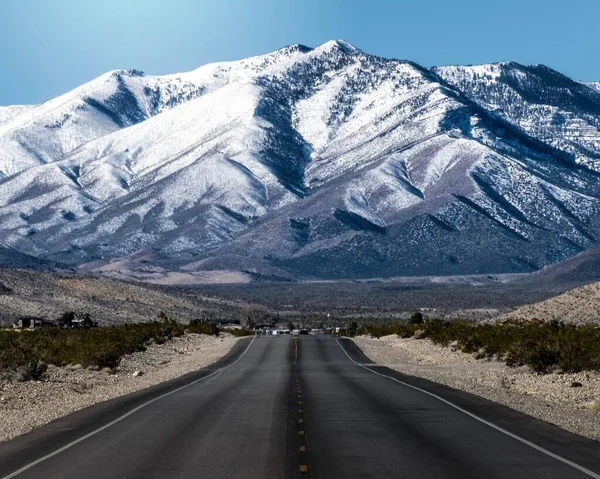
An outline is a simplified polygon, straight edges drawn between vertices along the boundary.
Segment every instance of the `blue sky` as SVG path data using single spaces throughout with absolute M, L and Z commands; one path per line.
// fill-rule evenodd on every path
M 238 59 L 275 50 L 292 42 L 314 46 L 331 39 L 344 39 L 368 52 L 382 56 L 409 59 L 426 66 L 446 64 L 471 64 L 508 60 L 524 63 L 544 63 L 575 79 L 600 81 L 599 49 L 600 45 L 600 2 L 596 0 L 493 0 L 420 0 L 414 1 L 390 0 L 103 0 L 0 0 L 0 105 L 40 102 L 61 94 L 109 70 L 120 68 L 137 68 L 154 75 L 191 70 L 209 62 Z

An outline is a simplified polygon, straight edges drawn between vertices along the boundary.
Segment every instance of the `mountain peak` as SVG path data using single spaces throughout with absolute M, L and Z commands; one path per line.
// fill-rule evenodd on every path
M 21 252 L 73 265 L 120 260 L 108 267 L 111 273 L 155 281 L 163 271 L 250 271 L 265 278 L 302 279 L 525 272 L 600 244 L 600 97 L 590 89 L 542 68 L 509 63 L 433 68 L 434 75 L 414 63 L 387 59 L 365 53 L 344 40 L 331 40 L 313 49 L 297 44 L 251 58 L 205 65 L 191 72 L 164 76 L 146 75 L 134 70 L 116 70 L 40 106 L 0 108 L 0 243 Z M 134 253 L 156 249 L 154 270 Z
M 355 54 L 360 52 L 361 50 L 346 41 L 341 39 L 331 40 L 320 45 L 314 50 L 323 51 L 330 51 L 336 49 L 341 51 L 347 54 Z
M 313 50 L 313 49 L 305 45 L 301 44 L 292 44 L 284 47 L 276 51 L 275 53 L 286 54 L 303 53 L 307 53 Z

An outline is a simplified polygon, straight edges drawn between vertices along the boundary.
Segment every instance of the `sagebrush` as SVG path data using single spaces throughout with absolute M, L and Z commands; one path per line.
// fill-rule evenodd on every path
M 168 320 L 131 324 L 127 324 L 104 328 L 84 330 L 65 330 L 56 328 L 25 331 L 0 330 L 0 370 L 9 371 L 32 371 L 31 376 L 23 379 L 34 379 L 47 363 L 60 367 L 69 364 L 80 364 L 85 367 L 92 366 L 100 368 L 115 368 L 124 355 L 145 350 L 150 343 L 161 344 L 175 337 L 181 336 L 187 332 L 194 333 L 217 335 L 220 331 L 213 323 L 183 324 Z
M 510 366 L 527 365 L 537 372 L 544 373 L 557 369 L 566 372 L 575 372 L 600 369 L 600 328 L 593 325 L 579 325 L 566 324 L 558 321 L 544 322 L 540 321 L 492 323 L 479 323 L 460 321 L 429 320 L 422 324 L 398 323 L 383 325 L 364 325 L 358 330 L 358 334 L 369 334 L 374 337 L 396 334 L 403 338 L 415 337 L 420 339 L 428 338 L 436 344 L 444 346 L 456 342 L 456 347 L 466 353 L 472 353 L 481 358 L 494 358 L 504 361 Z

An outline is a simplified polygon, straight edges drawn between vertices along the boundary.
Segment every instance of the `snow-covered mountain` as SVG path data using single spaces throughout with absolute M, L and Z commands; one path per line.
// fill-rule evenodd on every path
M 372 56 L 343 41 L 331 41 L 313 49 L 299 45 L 240 61 L 206 65 L 192 72 L 153 78 L 135 70 L 111 72 L 67 94 L 37 106 L 0 107 L 0 245 L 47 260 L 151 278 L 168 270 L 193 275 L 208 271 L 235 270 L 258 276 L 288 278 L 332 278 L 531 271 L 599 245 L 600 225 L 600 92 L 591 84 L 578 83 L 546 67 L 510 63 L 425 69 L 415 63 Z
M 600 82 L 583 82 L 582 84 L 597 91 L 600 91 Z

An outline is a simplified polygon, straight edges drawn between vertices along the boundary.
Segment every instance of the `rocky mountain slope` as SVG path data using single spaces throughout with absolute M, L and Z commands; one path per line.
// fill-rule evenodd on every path
M 247 306 L 242 302 L 211 297 L 181 289 L 119 281 L 111 278 L 95 277 L 73 274 L 60 274 L 45 272 L 0 268 L 0 326 L 7 326 L 13 321 L 23 316 L 33 316 L 56 321 L 63 313 L 71 311 L 77 314 L 90 314 L 93 320 L 104 326 L 129 322 L 144 322 L 158 319 L 161 311 L 171 317 L 185 322 L 197 318 L 238 319 L 240 310 Z
M 424 68 L 415 63 L 372 56 L 343 41 L 332 41 L 313 49 L 299 45 L 240 61 L 207 65 L 189 73 L 155 77 L 133 70 L 112 72 L 43 105 L 0 108 L 0 244 L 29 255 L 104 273 L 160 281 L 174 274 L 190 278 L 212 272 L 255 278 L 358 278 L 387 276 L 529 272 L 597 246 L 600 226 L 600 93 L 594 85 L 576 82 L 546 67 L 507 63 L 479 66 Z
M 600 283 L 598 282 L 576 288 L 563 294 L 538 303 L 523 306 L 512 312 L 503 315 L 498 318 L 500 320 L 530 320 L 535 319 L 549 321 L 556 320 L 568 323 L 583 324 L 587 323 L 592 324 L 598 324 L 600 321 Z

